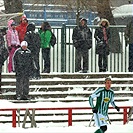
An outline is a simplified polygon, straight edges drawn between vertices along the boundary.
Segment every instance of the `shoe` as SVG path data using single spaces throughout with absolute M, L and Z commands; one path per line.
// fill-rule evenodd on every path
M 81 71 L 84 73 L 85 73 L 89 72 L 86 70 Z
M 20 100 L 29 100 L 31 99 L 25 96 L 24 96 L 20 98 L 22 99 Z
M 16 100 L 21 100 L 21 97 L 16 97 Z

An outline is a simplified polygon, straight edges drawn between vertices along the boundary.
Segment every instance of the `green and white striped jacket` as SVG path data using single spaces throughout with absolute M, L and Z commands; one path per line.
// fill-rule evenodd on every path
M 105 116 L 107 116 L 109 104 L 110 102 L 115 109 L 116 104 L 115 106 L 114 99 L 114 91 L 112 89 L 108 90 L 105 89 L 105 87 L 100 88 L 102 87 L 98 88 L 92 95 L 90 95 L 89 99 L 89 103 L 92 108 L 96 107 L 98 109 L 98 113 L 100 113 L 104 115 Z M 94 105 L 93 101 L 95 97 L 96 99 L 96 104 Z

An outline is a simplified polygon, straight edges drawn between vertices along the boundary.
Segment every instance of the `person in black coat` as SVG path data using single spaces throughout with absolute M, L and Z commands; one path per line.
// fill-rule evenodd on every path
M 95 32 L 94 37 L 95 38 L 97 42 L 96 43 L 96 54 L 100 55 L 99 56 L 98 59 L 99 57 L 98 61 L 99 71 L 102 72 L 106 72 L 107 70 L 107 62 L 108 62 L 107 58 L 109 54 L 110 50 L 109 51 L 109 46 L 108 41 L 110 37 L 109 21 L 106 19 L 101 19 L 100 24 L 99 22 L 99 26 L 100 27 L 96 28 Z
M 21 44 L 21 48 L 18 48 L 15 52 L 13 58 L 13 70 L 16 74 L 16 96 L 17 100 L 26 100 L 28 99 L 29 89 L 29 83 L 30 71 L 33 67 L 33 62 L 32 60 L 31 51 L 27 48 L 28 44 L 26 41 L 22 41 Z
M 0 29 L 0 95 L 2 93 L 1 86 L 1 79 L 2 67 L 4 64 L 4 63 L 7 59 L 9 54 L 7 48 L 5 46 L 4 36 L 6 32 L 5 33 L 6 29 Z
M 25 35 L 24 39 L 28 44 L 28 49 L 32 50 L 31 51 L 31 53 L 33 61 L 34 67 L 32 71 L 31 69 L 31 74 L 30 78 L 33 79 L 31 78 L 36 79 L 40 79 L 40 70 L 39 59 L 39 55 L 41 43 L 41 39 L 39 33 L 35 32 L 35 25 L 34 23 L 30 23 L 27 27 L 26 35 Z
M 82 18 L 79 23 L 79 26 L 76 26 L 73 30 L 72 41 L 73 39 L 73 44 L 76 50 L 75 68 L 75 72 L 77 72 L 81 71 L 85 73 L 88 71 L 88 48 L 89 50 L 92 46 L 92 33 L 87 25 L 87 20 L 84 18 Z M 81 65 L 81 61 L 83 57 L 83 68 Z

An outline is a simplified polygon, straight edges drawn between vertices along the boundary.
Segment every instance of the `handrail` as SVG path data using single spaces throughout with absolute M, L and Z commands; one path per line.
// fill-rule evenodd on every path
M 16 127 L 16 111 L 19 109 L 20 110 L 24 110 L 28 109 L 29 110 L 34 110 L 32 109 L 37 110 L 68 110 L 68 126 L 72 126 L 72 111 L 75 110 L 87 110 L 92 108 L 90 107 L 59 107 L 55 108 L 3 108 L 4 109 L 0 108 L 0 111 L 12 111 L 12 127 Z M 127 114 L 127 109 L 129 109 L 132 107 L 130 106 L 120 106 L 120 109 L 123 109 L 123 124 L 126 124 L 127 122 L 127 116 L 128 112 Z M 113 107 L 109 107 L 109 109 L 115 109 Z

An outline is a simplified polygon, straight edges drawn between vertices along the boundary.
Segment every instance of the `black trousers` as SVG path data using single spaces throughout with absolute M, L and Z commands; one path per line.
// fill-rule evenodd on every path
M 107 63 L 108 59 L 107 61 L 108 56 L 105 51 L 104 53 L 103 51 L 103 54 L 99 54 L 98 62 L 99 70 L 100 71 L 106 71 L 107 69 Z
M 77 72 L 81 70 L 82 69 L 84 70 L 82 71 L 88 70 L 88 49 L 83 49 L 85 50 L 81 49 L 76 49 L 76 53 L 75 62 L 75 72 Z M 83 62 L 81 62 L 82 60 L 83 58 Z M 83 63 L 83 67 L 82 65 Z
M 17 76 L 16 74 L 16 97 L 22 97 L 20 98 L 25 97 L 27 98 L 29 93 L 29 77 L 24 75 L 21 75 Z
M 34 64 L 33 71 L 31 68 L 32 72 L 31 70 L 31 76 L 34 77 L 40 77 L 40 71 L 39 58 L 39 53 L 35 53 L 37 54 L 32 55 L 33 61 L 33 66 Z
M 42 48 L 42 57 L 44 61 L 44 72 L 48 72 L 49 74 L 50 70 L 50 48 Z
M 133 44 L 129 44 L 129 69 L 128 67 L 129 71 L 129 72 L 133 72 Z

